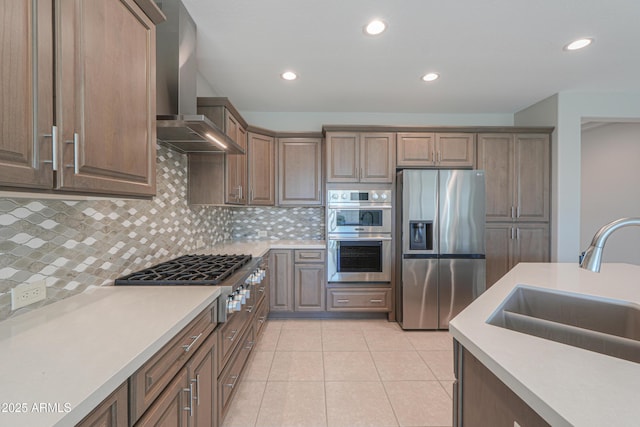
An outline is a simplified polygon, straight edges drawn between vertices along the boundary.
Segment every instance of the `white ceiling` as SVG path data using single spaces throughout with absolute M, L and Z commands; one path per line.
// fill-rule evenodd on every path
M 640 91 L 640 1 L 634 0 L 183 0 L 198 27 L 198 69 L 218 96 L 227 96 L 240 111 L 279 112 L 356 112 L 468 114 L 479 113 L 513 113 L 556 93 L 566 91 Z M 388 30 L 379 37 L 364 36 L 362 28 L 372 18 L 380 18 L 388 23 Z M 595 43 L 582 51 L 564 52 L 563 46 L 578 37 L 594 37 Z M 432 83 L 422 82 L 420 77 L 428 71 L 438 71 L 442 78 Z M 289 68 L 300 75 L 298 81 L 286 82 L 278 76 Z

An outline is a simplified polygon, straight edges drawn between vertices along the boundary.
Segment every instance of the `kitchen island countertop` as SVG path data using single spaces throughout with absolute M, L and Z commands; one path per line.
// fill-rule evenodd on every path
M 161 287 L 108 286 L 90 289 L 78 295 L 4 321 L 0 323 L 0 426 L 71 426 L 76 424 L 124 382 L 154 354 L 220 295 L 220 286 Z
M 581 294 L 627 302 L 640 308 L 640 266 L 625 264 L 603 264 L 600 274 L 581 269 L 575 264 L 524 263 L 518 265 L 450 322 L 450 332 L 459 342 L 552 426 L 637 426 L 640 417 L 640 364 L 517 332 L 488 324 L 487 320 L 516 286 L 520 284 L 563 292 Z

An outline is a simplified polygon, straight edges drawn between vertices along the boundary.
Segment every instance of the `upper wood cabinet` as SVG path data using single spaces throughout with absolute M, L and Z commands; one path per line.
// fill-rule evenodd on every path
M 226 179 L 225 202 L 231 204 L 238 204 L 243 205 L 247 203 L 247 154 L 226 154 Z M 227 134 L 241 147 L 247 152 L 247 131 L 227 110 Z
M 251 205 L 275 205 L 275 140 L 273 137 L 250 132 L 248 134 L 248 174 L 249 186 L 248 203 Z
M 392 183 L 395 171 L 395 133 L 373 132 L 369 133 L 347 132 L 327 132 L 326 136 L 327 162 L 327 182 L 357 182 Z
M 53 55 L 52 2 L 41 2 L 36 9 L 32 0 L 3 0 L 1 4 L 0 23 L 2 30 L 0 34 L 0 83 L 2 102 L 0 102 L 0 185 L 17 187 L 50 189 L 54 187 L 52 167 L 52 144 L 51 133 L 54 122 L 53 111 Z
M 397 134 L 397 167 L 420 167 L 469 168 L 473 167 L 475 158 L 475 133 L 432 133 L 406 132 Z
M 278 138 L 277 144 L 278 158 L 278 205 L 283 206 L 298 205 L 322 205 L 322 138 Z
M 550 163 L 550 140 L 548 134 L 478 134 L 477 169 L 483 169 L 486 173 L 486 215 L 487 221 L 536 221 L 545 222 L 549 221 Z
M 228 204 L 245 205 L 247 201 L 248 190 L 247 185 L 247 154 L 197 153 L 189 153 L 189 177 L 189 202 L 195 204 Z M 220 128 L 229 137 L 247 152 L 247 125 L 226 98 L 212 98 L 204 97 L 197 100 L 197 112 L 204 115 Z
M 0 146 L 0 185 L 33 189 L 63 190 L 70 192 L 149 196 L 155 194 L 155 160 L 156 141 L 155 118 L 155 24 L 133 0 L 110 0 L 90 3 L 86 0 L 60 0 L 53 16 L 52 3 L 19 0 L 3 2 L 2 26 L 2 86 L 4 102 L 0 113 L 2 118 Z

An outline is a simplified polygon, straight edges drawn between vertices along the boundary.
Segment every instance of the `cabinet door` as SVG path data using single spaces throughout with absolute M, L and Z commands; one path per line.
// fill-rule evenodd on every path
M 59 128 L 59 156 L 58 187 L 67 190 L 113 194 L 155 195 L 156 134 L 155 123 L 155 26 L 133 0 L 105 0 L 100 2 L 85 0 L 60 0 L 60 7 L 56 12 L 57 33 L 56 70 L 56 122 Z
M 293 254 L 291 250 L 271 250 L 269 258 L 270 282 L 270 311 L 293 311 L 294 306 L 293 295 L 294 290 L 293 283 Z
M 246 186 L 247 174 L 247 170 L 246 166 L 247 156 L 240 154 L 226 154 L 226 189 L 225 193 L 226 197 L 225 202 L 231 204 L 245 204 L 247 190 Z M 247 145 L 247 138 L 246 131 L 237 120 L 229 111 L 225 109 L 226 120 L 225 125 L 226 134 L 246 151 Z
M 359 154 L 359 138 L 358 133 L 350 132 L 345 133 L 328 133 L 326 141 L 327 157 L 327 182 L 358 182 L 360 173 Z
M 266 136 L 249 132 L 248 135 L 248 166 L 249 186 L 248 205 L 275 205 L 275 141 L 273 137 Z
M 278 205 L 322 205 L 321 193 L 322 185 L 321 152 L 321 138 L 280 138 L 278 142 Z
M 108 397 L 95 409 L 80 422 L 75 427 L 123 427 L 128 425 L 128 394 L 127 381 Z
M 517 177 L 516 190 L 516 218 L 521 221 L 549 221 L 549 193 L 550 157 L 549 136 L 545 134 L 520 134 L 515 136 L 515 157 Z
M 477 169 L 485 170 L 486 188 L 486 221 L 511 221 L 515 210 L 514 197 L 515 190 L 514 179 L 515 174 L 514 167 L 513 138 L 513 134 L 478 134 Z
M 394 161 L 395 147 L 395 133 L 364 133 L 360 135 L 360 182 L 392 183 L 395 171 Z
M 509 271 L 512 266 L 511 254 L 511 250 L 513 230 L 511 223 L 502 224 L 498 223 L 487 223 L 485 230 L 485 244 L 486 266 L 486 284 L 487 288 L 491 286 Z
M 437 165 L 444 168 L 455 167 L 473 167 L 475 158 L 475 134 L 467 133 L 438 133 L 436 136 Z
M 435 133 L 397 133 L 397 166 L 435 166 Z
M 217 333 L 212 333 L 199 350 L 194 355 L 189 362 L 188 366 L 190 387 L 190 392 L 193 397 L 193 417 L 191 423 L 191 427 L 216 427 L 217 384 L 215 379 L 217 378 Z
M 187 427 L 189 422 L 192 400 L 190 397 L 189 381 L 187 369 L 182 369 L 167 387 L 160 395 L 135 425 L 139 427 Z
M 294 288 L 295 302 L 294 307 L 295 311 L 325 311 L 325 288 L 326 272 L 324 264 L 296 264 L 294 268 Z
M 53 97 L 53 57 L 52 2 L 34 2 L 30 0 L 1 0 L 0 5 L 0 76 L 0 185 L 6 186 L 53 189 L 52 156 Z
M 549 262 L 549 225 L 546 223 L 533 223 L 525 224 L 519 223 L 514 225 L 514 242 L 515 246 L 514 251 L 514 260 L 511 267 L 515 266 L 519 262 Z

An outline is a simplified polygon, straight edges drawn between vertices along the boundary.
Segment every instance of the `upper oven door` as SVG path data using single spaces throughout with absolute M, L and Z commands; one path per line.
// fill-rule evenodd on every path
M 331 207 L 328 209 L 327 230 L 330 233 L 390 233 L 392 228 L 391 223 L 391 206 L 372 206 L 368 207 L 362 206 L 357 207 Z

